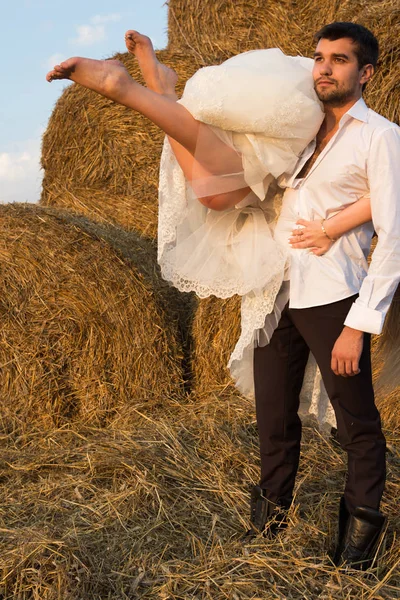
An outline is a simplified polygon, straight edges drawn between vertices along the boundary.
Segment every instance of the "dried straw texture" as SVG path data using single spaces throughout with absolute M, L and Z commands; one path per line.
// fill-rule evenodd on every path
M 398 438 L 389 435 L 388 482 L 381 509 L 390 519 L 379 568 L 374 570 L 370 578 L 358 573 L 341 573 L 329 562 L 328 554 L 334 545 L 339 500 L 344 484 L 346 458 L 336 445 L 308 427 L 304 428 L 301 460 L 294 505 L 290 512 L 290 526 L 277 540 L 256 539 L 250 547 L 243 547 L 240 538 L 248 524 L 248 484 L 258 476 L 258 444 L 252 406 L 238 397 L 210 396 L 183 407 L 167 405 L 161 415 L 138 414 L 135 429 L 114 431 L 65 428 L 23 437 L 1 435 L 0 473 L 5 484 L 0 487 L 0 593 L 4 600 L 248 600 L 391 600 L 398 599 L 400 552 L 396 531 L 400 526 L 398 506 L 400 483 Z
M 400 432 L 400 417 L 399 413 L 400 393 L 400 388 L 399 384 L 394 391 L 392 388 L 388 389 L 386 387 L 382 387 L 382 389 L 379 384 L 375 386 L 376 396 L 376 403 L 380 413 L 383 424 L 394 432 Z
M 382 335 L 376 340 L 376 356 L 379 367 L 376 371 L 376 389 L 381 416 L 385 422 L 389 422 L 391 427 L 400 431 L 400 413 L 399 409 L 400 385 L 400 285 L 396 293 L 388 313 Z
M 42 205 L 60 207 L 88 216 L 97 221 L 112 223 L 138 231 L 152 239 L 156 238 L 157 224 L 158 169 L 164 134 L 154 125 L 138 113 L 114 103 L 83 87 L 73 84 L 65 90 L 56 105 L 43 138 L 42 153 L 42 165 L 45 171 L 41 200 Z M 184 83 L 199 67 L 199 63 L 186 53 L 171 53 L 161 50 L 157 55 L 161 61 L 175 69 L 179 76 L 178 93 L 182 91 Z M 141 81 L 136 59 L 126 52 L 113 57 L 122 61 L 135 79 Z
M 299 1 L 293 0 L 169 0 L 169 50 L 186 51 L 205 64 L 221 60 L 243 51 L 260 48 L 279 47 L 285 54 L 312 56 L 313 47 L 313 34 L 324 25 L 333 21 L 351 21 L 359 23 L 371 29 L 379 39 L 381 50 L 380 67 L 374 79 L 367 88 L 366 99 L 371 108 L 399 124 L 400 82 L 400 8 L 398 0 L 311 0 Z
M 201 394 L 229 392 L 235 394 L 235 388 L 226 365 L 240 334 L 240 299 L 237 295 L 230 299 L 224 300 L 214 297 L 200 300 L 193 321 L 193 341 L 192 370 L 196 393 Z
M 124 260 L 111 246 L 126 243 L 116 229 L 104 231 L 57 211 L 28 205 L 4 205 L 0 207 L 1 247 L 0 271 L 3 290 L 1 295 L 0 384 L 2 392 L 1 425 L 9 431 L 44 430 L 70 422 L 115 426 L 136 421 L 134 408 L 143 406 L 156 408 L 166 402 L 174 402 L 182 393 L 182 350 L 176 294 L 162 281 L 157 269 L 154 255 L 139 236 L 129 235 L 130 257 Z
M 293 2 L 282 0 L 168 0 L 168 49 L 176 51 L 184 49 L 207 64 L 210 59 L 221 60 L 244 51 L 260 48 L 279 47 L 288 54 L 296 54 L 301 51 L 297 40 L 303 33 L 301 29 L 301 15 L 305 13 L 311 18 L 311 10 L 306 8 L 311 2 L 302 3 L 294 9 Z M 296 23 L 293 22 L 293 12 L 296 12 Z M 290 36 L 288 31 L 295 26 Z

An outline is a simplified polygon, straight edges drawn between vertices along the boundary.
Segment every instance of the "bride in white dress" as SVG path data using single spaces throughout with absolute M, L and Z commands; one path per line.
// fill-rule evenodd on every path
M 201 299 L 213 295 L 224 299 L 236 294 L 241 296 L 241 333 L 228 363 L 231 375 L 239 392 L 248 397 L 254 397 L 253 361 L 254 346 L 268 343 L 288 300 L 289 288 L 285 280 L 288 263 L 288 247 L 279 246 L 273 239 L 273 230 L 276 213 L 273 202 L 276 178 L 293 171 L 301 153 L 316 135 L 324 118 L 321 105 L 315 93 L 311 73 L 313 63 L 312 59 L 285 56 L 278 48 L 248 52 L 236 56 L 219 65 L 200 69 L 187 83 L 180 102 L 196 119 L 213 127 L 219 138 L 228 146 L 238 151 L 242 158 L 243 172 L 187 181 L 169 141 L 165 139 L 160 168 L 158 245 L 158 258 L 163 276 L 181 291 L 194 291 Z M 336 425 L 335 416 L 315 361 L 311 355 L 306 371 L 302 394 L 309 412 L 316 417 L 320 425 Z M 213 210 L 201 204 L 197 198 L 246 187 L 250 188 L 243 200 L 223 211 Z M 207 149 L 199 138 L 194 158 L 201 160 Z
M 137 84 L 118 61 L 98 61 L 74 57 L 56 66 L 47 76 L 47 80 L 70 79 L 145 115 L 164 130 L 166 135 L 160 166 L 158 258 L 163 276 L 181 291 L 194 291 L 201 298 L 213 295 L 224 299 L 238 293 L 242 298 L 242 325 L 241 334 L 229 362 L 231 373 L 239 390 L 250 397 L 253 392 L 253 350 L 256 344 L 267 344 L 277 324 L 282 310 L 288 299 L 287 271 L 289 258 L 288 248 L 275 242 L 273 235 L 275 212 L 273 201 L 274 183 L 283 175 L 293 172 L 302 152 L 315 137 L 324 118 L 322 106 L 315 94 L 311 72 L 314 61 L 300 57 L 287 57 L 279 49 L 257 50 L 238 55 L 220 65 L 200 69 L 187 83 L 181 100 L 175 96 L 176 73 L 158 62 L 149 38 L 130 30 L 125 37 L 128 50 L 138 59 L 147 87 Z M 317 401 L 322 391 L 323 403 L 319 402 L 318 419 L 334 424 L 334 417 L 315 365 L 312 361 L 307 376 L 309 394 Z M 321 253 L 330 246 L 319 229 L 309 222 L 307 230 L 313 247 L 321 245 Z M 366 220 L 360 217 L 357 225 Z

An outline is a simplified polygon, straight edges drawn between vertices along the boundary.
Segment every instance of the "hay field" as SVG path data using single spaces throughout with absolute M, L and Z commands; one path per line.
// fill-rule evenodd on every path
M 141 598 L 171 600 L 305 600 L 375 600 L 399 598 L 400 584 L 399 572 L 400 552 L 398 541 L 399 439 L 388 434 L 388 482 L 382 508 L 390 519 L 381 565 L 369 578 L 359 573 L 341 573 L 330 564 L 328 556 L 336 528 L 336 514 L 345 471 L 344 455 L 332 442 L 320 436 L 313 427 L 305 427 L 300 469 L 296 490 L 296 502 L 290 513 L 290 527 L 275 541 L 256 539 L 251 546 L 243 547 L 239 539 L 247 525 L 249 483 L 257 479 L 258 449 L 253 407 L 238 397 L 217 395 L 193 400 L 184 406 L 168 404 L 162 414 L 154 415 L 151 410 L 138 411 L 135 428 L 111 430 L 68 426 L 43 433 L 39 431 L 19 436 L 10 434 L 1 436 L 1 565 L 0 593 L 3 600 L 129 600 Z
M 223 366 L 238 332 L 237 301 L 206 300 L 199 303 L 182 298 L 160 282 L 154 260 L 157 208 L 157 170 L 162 137 L 155 127 L 134 113 L 72 85 L 61 96 L 44 137 L 42 161 L 45 171 L 41 203 L 52 209 L 0 211 L 2 234 L 2 372 L 0 526 L 0 600 L 323 600 L 393 600 L 400 597 L 399 499 L 400 495 L 400 431 L 397 408 L 398 392 L 380 399 L 388 443 L 388 481 L 381 509 L 390 519 L 380 562 L 369 578 L 359 573 L 340 573 L 328 560 L 335 536 L 338 506 L 345 475 L 345 455 L 309 422 L 304 428 L 300 470 L 288 529 L 274 541 L 258 538 L 247 548 L 239 540 L 247 526 L 249 487 L 259 479 L 258 441 L 253 404 L 235 394 Z M 158 55 L 181 74 L 181 85 L 197 68 L 251 48 L 277 45 L 289 53 L 308 53 L 311 47 L 310 33 L 332 19 L 354 19 L 375 29 L 383 42 L 382 68 L 367 94 L 373 108 L 398 121 L 399 79 L 399 0 L 234 0 L 169 0 L 169 47 Z M 124 54 L 118 56 L 137 77 L 135 59 Z M 139 335 L 142 347 L 131 343 Z M 195 385 L 189 394 L 192 373 Z M 155 335 L 149 338 L 149 323 Z
M 2 407 L 0 425 L 0 533 L 0 597 L 4 600 L 130 600 L 139 598 L 181 600 L 313 599 L 393 599 L 399 596 L 400 549 L 398 544 L 400 471 L 399 431 L 388 428 L 388 482 L 382 506 L 390 521 L 380 563 L 369 580 L 362 574 L 340 573 L 328 560 L 336 531 L 337 508 L 345 477 L 345 456 L 333 441 L 322 436 L 311 424 L 305 426 L 300 470 L 288 530 L 274 542 L 260 538 L 245 548 L 240 540 L 247 524 L 249 488 L 258 479 L 258 444 L 253 404 L 226 390 L 187 394 L 173 386 L 183 378 L 170 350 L 179 346 L 173 320 L 166 325 L 161 307 L 179 308 L 159 286 L 147 241 L 132 234 L 54 209 L 25 206 L 3 206 L 0 212 L 2 235 Z M 101 386 L 113 371 L 117 382 L 133 385 L 124 392 L 102 394 Z M 159 355 L 148 345 L 149 325 L 162 340 Z M 129 368 L 138 358 L 133 343 L 141 335 L 140 370 Z M 147 377 L 153 377 L 150 397 L 136 387 Z M 71 386 L 78 401 L 71 408 Z

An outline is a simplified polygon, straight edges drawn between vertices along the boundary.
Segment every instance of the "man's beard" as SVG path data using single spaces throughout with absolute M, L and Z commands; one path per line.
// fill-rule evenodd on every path
M 323 104 L 328 106 L 335 107 L 340 107 L 345 105 L 353 96 L 353 90 L 347 89 L 339 89 L 338 87 L 328 90 L 319 90 L 315 83 L 314 88 L 319 99 Z

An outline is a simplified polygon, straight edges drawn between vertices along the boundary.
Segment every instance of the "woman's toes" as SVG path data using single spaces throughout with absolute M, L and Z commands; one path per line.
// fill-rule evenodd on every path
M 55 65 L 53 69 L 46 76 L 47 81 L 51 81 L 57 79 L 64 79 L 69 78 L 74 70 L 77 60 L 68 59 L 67 60 L 57 65 Z
M 66 71 L 70 71 L 73 67 L 73 65 L 70 60 L 68 60 L 61 63 L 59 64 L 61 65 L 57 65 L 58 70 Z
M 143 47 L 151 46 L 152 48 L 152 43 L 150 38 L 134 30 L 128 30 L 125 34 L 125 40 L 126 44 L 133 44 L 133 46 Z
M 128 30 L 125 34 L 125 40 L 127 43 L 130 42 L 134 44 L 135 42 L 135 37 L 137 36 L 137 32 L 133 30 Z
M 53 69 L 53 70 L 49 72 L 46 76 L 46 80 L 49 82 L 54 81 L 52 80 L 60 79 L 64 78 L 64 73 Z

